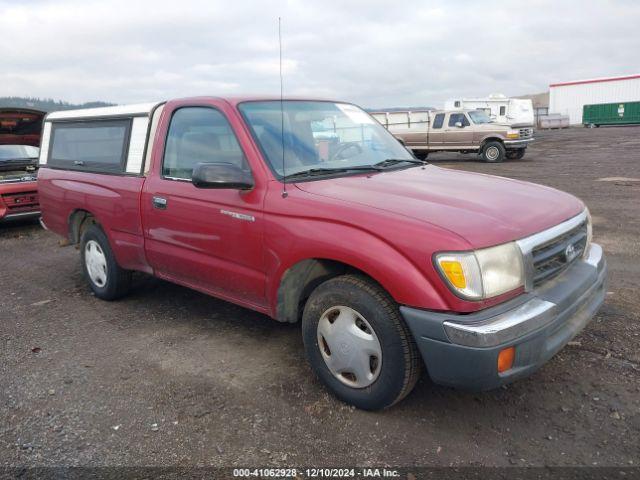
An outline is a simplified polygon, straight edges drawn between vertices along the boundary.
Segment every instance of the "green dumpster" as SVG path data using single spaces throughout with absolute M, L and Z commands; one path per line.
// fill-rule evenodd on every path
M 598 127 L 601 125 L 619 125 L 640 124 L 640 101 L 634 102 L 627 102 L 600 104 L 583 105 L 583 125 L 589 127 Z

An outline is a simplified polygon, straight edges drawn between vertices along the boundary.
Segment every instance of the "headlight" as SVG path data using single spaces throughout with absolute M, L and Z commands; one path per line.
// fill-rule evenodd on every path
M 508 137 L 506 138 L 514 139 L 518 139 L 520 136 L 520 134 L 518 130 L 509 130 L 506 135 Z
M 587 238 L 586 242 L 583 256 L 584 258 L 588 257 L 593 234 L 592 222 L 592 218 L 590 214 L 589 208 L 585 208 L 586 212 L 587 220 Z
M 466 299 L 475 300 L 487 299 L 510 291 L 524 285 L 524 269 L 521 251 L 515 242 L 470 252 L 439 253 L 435 257 L 436 266 L 453 292 Z

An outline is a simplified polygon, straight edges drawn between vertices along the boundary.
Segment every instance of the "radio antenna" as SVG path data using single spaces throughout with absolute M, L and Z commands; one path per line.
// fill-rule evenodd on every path
M 281 17 L 278 17 L 278 28 L 279 50 L 279 66 L 280 88 L 280 102 L 281 124 L 281 137 L 282 159 L 283 185 L 282 197 L 285 198 L 289 195 L 286 188 L 285 153 L 284 122 L 283 90 L 282 56 L 282 45 L 281 22 Z

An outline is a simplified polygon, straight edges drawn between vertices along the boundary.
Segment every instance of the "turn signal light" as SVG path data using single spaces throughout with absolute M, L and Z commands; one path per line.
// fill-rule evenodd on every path
M 497 364 L 498 373 L 502 373 L 512 368 L 514 362 L 515 356 L 515 347 L 512 346 L 504 349 L 499 352 Z
M 464 275 L 463 267 L 459 261 L 454 261 L 444 260 L 439 263 L 443 272 L 446 276 L 450 283 L 457 288 L 462 289 L 466 288 L 466 279 Z

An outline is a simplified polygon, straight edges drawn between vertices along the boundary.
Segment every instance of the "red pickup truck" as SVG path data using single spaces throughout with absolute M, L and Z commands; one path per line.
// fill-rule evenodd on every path
M 353 104 L 320 100 L 200 97 L 151 104 L 51 113 L 46 118 L 38 179 L 43 219 L 46 227 L 79 245 L 85 277 L 97 297 L 111 301 L 127 293 L 132 271 L 145 272 L 258 311 L 284 323 L 301 321 L 305 353 L 316 375 L 340 398 L 363 409 L 380 409 L 394 404 L 410 392 L 424 366 L 433 382 L 470 389 L 490 389 L 533 373 L 586 325 L 605 298 L 606 265 L 601 247 L 591 242 L 591 220 L 585 205 L 577 198 L 554 189 L 515 180 L 440 168 L 418 160 L 373 118 Z
M 45 112 L 30 109 L 18 108 L 0 108 L 0 221 L 20 219 L 31 217 L 37 218 L 40 214 L 37 191 L 36 174 L 38 163 L 40 140 L 43 120 Z

